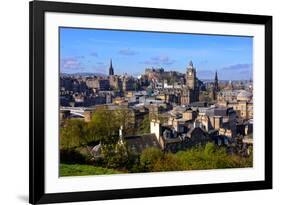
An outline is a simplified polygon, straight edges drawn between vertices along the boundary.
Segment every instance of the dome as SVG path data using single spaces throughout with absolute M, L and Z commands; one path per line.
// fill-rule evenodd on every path
M 242 101 L 248 101 L 252 99 L 252 93 L 248 92 L 249 91 L 242 90 L 237 96 L 237 100 Z

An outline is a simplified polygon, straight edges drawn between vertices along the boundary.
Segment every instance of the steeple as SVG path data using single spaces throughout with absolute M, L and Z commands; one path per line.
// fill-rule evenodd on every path
M 217 71 L 216 69 L 215 76 L 215 82 L 219 81 L 218 80 Z
M 191 61 L 190 60 L 188 68 L 193 68 L 193 62 Z
M 114 70 L 112 64 L 112 59 L 110 59 L 110 64 L 109 71 L 109 75 L 114 75 Z
M 217 91 L 218 89 L 218 79 L 217 70 L 215 73 L 215 77 L 214 86 Z

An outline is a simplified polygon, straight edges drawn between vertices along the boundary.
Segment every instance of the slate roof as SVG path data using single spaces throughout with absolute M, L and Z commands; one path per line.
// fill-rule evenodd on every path
M 153 147 L 161 149 L 160 145 L 155 135 L 156 134 L 144 134 L 142 135 L 126 136 L 124 137 L 124 141 L 125 141 L 129 149 L 130 150 L 134 152 L 139 154 L 142 153 L 143 150 L 150 147 Z
M 235 112 L 232 108 L 222 107 L 217 107 L 210 109 L 206 110 L 206 115 L 211 116 L 227 116 L 231 113 Z
M 197 101 L 199 102 L 194 102 L 190 103 L 190 107 L 207 107 L 208 105 L 208 103 L 204 101 Z

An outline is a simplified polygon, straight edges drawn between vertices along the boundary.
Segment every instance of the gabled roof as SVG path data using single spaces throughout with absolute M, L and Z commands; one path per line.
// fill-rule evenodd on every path
M 201 131 L 199 132 L 206 133 L 199 127 L 194 127 L 196 128 L 191 128 L 187 133 L 187 137 L 191 138 L 193 133 L 196 132 Z
M 159 143 L 157 139 L 155 134 L 144 134 L 142 135 L 125 136 L 124 138 L 124 142 L 125 141 L 129 149 L 130 150 L 136 153 L 140 153 L 145 149 L 150 147 L 161 148 Z

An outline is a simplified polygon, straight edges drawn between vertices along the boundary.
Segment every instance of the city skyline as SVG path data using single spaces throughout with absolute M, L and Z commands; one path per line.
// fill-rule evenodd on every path
M 185 73 L 189 60 L 192 60 L 196 68 L 198 77 L 202 79 L 213 79 L 216 71 L 218 72 L 220 80 L 248 80 L 252 78 L 252 58 L 253 40 L 251 37 L 211 35 L 193 34 L 182 34 L 151 32 L 129 31 L 103 30 L 72 28 L 60 28 L 60 71 L 63 73 L 81 73 L 85 72 L 107 74 L 111 58 L 113 61 L 113 66 L 116 74 L 121 74 L 128 73 L 129 75 L 138 76 L 144 73 L 145 68 L 158 68 L 162 67 L 166 70 L 172 70 Z

